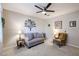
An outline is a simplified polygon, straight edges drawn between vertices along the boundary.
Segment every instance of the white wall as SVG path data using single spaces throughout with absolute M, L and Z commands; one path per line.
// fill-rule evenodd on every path
M 62 21 L 62 29 L 56 29 L 56 31 L 58 30 L 59 32 L 64 32 L 66 30 L 67 33 L 68 33 L 68 43 L 69 45 L 73 45 L 79 47 L 79 11 L 73 12 L 71 13 L 63 15 L 53 18 L 52 19 L 48 20 L 51 25 L 51 27 L 52 28 L 50 33 L 48 32 L 48 34 L 49 36 L 53 36 L 51 34 L 54 34 L 55 28 L 54 26 L 55 21 Z M 76 21 L 76 27 L 69 27 L 69 21 Z M 50 38 L 50 37 L 47 37 Z M 47 30 L 47 31 L 49 31 Z M 50 34 L 50 33 L 52 33 Z M 48 28 L 47 28 L 48 29 Z M 50 30 L 50 29 L 49 29 Z
M 2 26 L 1 15 L 2 11 L 1 4 L 0 5 L 0 45 L 2 45 Z
M 25 31 L 27 33 L 28 32 L 44 32 L 44 25 L 43 27 L 44 23 L 42 22 L 45 22 L 41 19 L 36 18 L 32 17 L 31 17 L 24 15 L 18 13 L 5 10 L 4 10 L 3 14 L 5 19 L 5 23 L 4 32 L 4 38 L 2 39 L 4 39 L 3 43 L 4 41 L 4 46 L 7 46 L 11 44 L 16 44 L 16 38 L 17 40 L 16 36 L 18 35 L 18 31 L 21 30 Z M 26 19 L 27 21 L 29 17 L 31 20 L 35 21 L 36 25 L 36 27 L 31 30 L 33 31 L 31 31 L 27 28 L 24 28 L 24 24 Z
M 0 56 L 2 53 L 2 49 L 3 37 L 2 25 L 2 19 L 1 21 L 2 12 L 1 3 L 0 5 Z
M 79 33 L 79 11 L 74 12 L 67 14 L 56 17 L 51 19 L 45 20 L 40 19 L 32 17 L 31 17 L 24 15 L 18 13 L 5 10 L 4 9 L 4 14 L 5 20 L 6 24 L 5 22 L 4 33 L 4 38 L 3 36 L 4 41 L 2 42 L 4 42 L 4 46 L 12 44 L 16 44 L 15 40 L 16 42 L 16 37 L 19 30 L 23 30 L 24 28 L 24 21 L 28 19 L 29 18 L 31 18 L 34 22 L 35 20 L 36 26 L 36 28 L 33 28 L 31 32 L 46 32 L 47 39 L 52 39 L 53 41 L 53 36 L 54 32 L 55 28 L 54 30 L 55 26 L 54 28 L 54 22 L 60 20 L 58 21 L 62 21 L 62 29 L 55 29 L 62 32 L 66 31 L 68 34 L 68 44 L 77 46 L 78 48 L 79 46 L 79 35 L 78 37 Z M 75 21 L 73 20 L 77 21 L 77 23 L 76 27 L 71 28 L 70 26 L 69 28 L 69 21 L 72 21 L 70 20 Z M 30 32 L 29 29 L 25 29 L 24 31 L 26 32 Z M 50 27 L 48 27 L 48 24 L 50 24 Z
M 52 23 L 50 19 L 46 20 L 44 21 L 46 21 L 45 24 L 45 31 L 47 39 L 51 39 L 53 34 L 52 27 L 54 26 L 51 25 Z M 48 27 L 48 24 L 50 24 L 50 27 Z

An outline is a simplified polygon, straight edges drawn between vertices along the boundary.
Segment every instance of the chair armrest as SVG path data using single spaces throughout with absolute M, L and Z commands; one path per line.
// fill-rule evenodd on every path
M 61 40 L 61 42 L 66 42 L 66 40 Z

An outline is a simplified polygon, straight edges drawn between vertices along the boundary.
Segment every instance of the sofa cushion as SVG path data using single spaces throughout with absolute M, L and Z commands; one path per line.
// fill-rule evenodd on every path
M 34 33 L 34 38 L 44 38 L 44 37 L 43 33 Z
M 36 37 L 37 39 L 37 33 L 33 33 L 35 39 Z
M 37 33 L 37 38 L 43 38 L 44 37 L 42 33 Z
M 26 36 L 28 39 L 28 41 L 32 40 L 34 38 L 33 33 L 27 33 Z
M 28 42 L 30 43 L 34 43 L 38 42 L 42 40 L 44 41 L 44 38 L 36 38 Z

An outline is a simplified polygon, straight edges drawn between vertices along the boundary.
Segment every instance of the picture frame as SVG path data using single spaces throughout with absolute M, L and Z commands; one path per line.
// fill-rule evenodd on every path
M 70 27 L 76 27 L 76 21 L 70 21 L 69 24 Z
M 62 21 L 55 21 L 55 29 L 62 29 Z
M 33 27 L 36 27 L 36 23 L 30 19 L 26 20 L 25 21 L 25 27 L 28 27 L 30 30 L 31 31 Z

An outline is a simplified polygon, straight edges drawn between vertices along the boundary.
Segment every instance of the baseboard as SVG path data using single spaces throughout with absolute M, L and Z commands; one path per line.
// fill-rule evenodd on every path
M 72 46 L 78 48 L 79 48 L 79 46 L 78 46 L 71 44 L 67 44 L 68 46 Z

